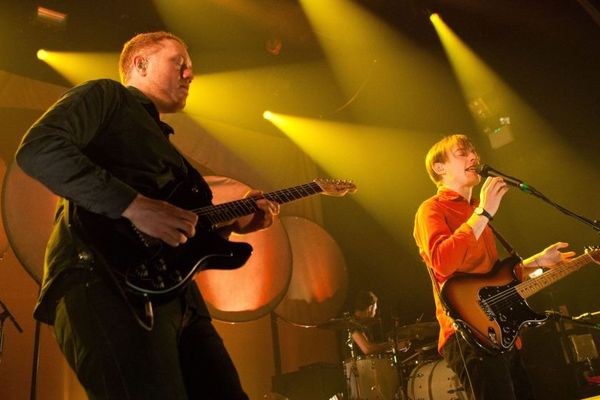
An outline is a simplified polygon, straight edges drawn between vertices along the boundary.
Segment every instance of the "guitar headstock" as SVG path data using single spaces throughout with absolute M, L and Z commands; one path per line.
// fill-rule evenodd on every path
M 585 249 L 585 253 L 589 255 L 593 260 L 595 262 L 600 265 L 600 246 L 587 246 Z
M 354 193 L 357 189 L 356 185 L 352 182 L 347 180 L 327 179 L 318 178 L 313 181 L 322 189 L 324 194 L 337 197 L 341 197 L 349 193 Z

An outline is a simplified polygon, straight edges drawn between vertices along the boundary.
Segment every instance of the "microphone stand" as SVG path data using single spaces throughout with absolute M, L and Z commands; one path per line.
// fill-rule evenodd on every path
M 0 364 L 2 361 L 3 348 L 4 336 L 4 323 L 7 318 L 11 320 L 16 329 L 21 333 L 23 333 L 22 329 L 8 309 L 4 303 L 0 299 L 0 305 L 2 308 L 2 312 L 0 312 Z
M 533 187 L 528 185 L 524 182 L 519 185 L 520 190 L 524 192 L 532 195 L 540 199 L 554 207 L 560 211 L 564 214 L 574 218 L 588 225 L 594 229 L 600 235 L 600 220 L 592 220 L 576 213 L 560 205 L 546 197 L 546 196 Z M 517 179 L 509 176 L 507 176 L 509 179 L 513 179 L 519 182 Z

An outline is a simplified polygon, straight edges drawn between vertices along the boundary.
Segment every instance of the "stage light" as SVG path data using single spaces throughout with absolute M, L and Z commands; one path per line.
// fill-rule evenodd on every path
M 438 13 L 432 13 L 429 18 L 432 23 L 434 24 L 440 21 L 441 19 L 441 18 Z
M 37 58 L 42 61 L 44 61 L 48 59 L 48 52 L 44 49 L 39 49 L 36 54 Z
M 263 118 L 267 120 L 271 120 L 273 115 L 272 114 L 271 112 L 267 110 L 268 111 L 264 111 L 263 116 Z

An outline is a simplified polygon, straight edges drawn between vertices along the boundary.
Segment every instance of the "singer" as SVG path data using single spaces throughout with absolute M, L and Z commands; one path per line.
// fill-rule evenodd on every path
M 479 201 L 472 198 L 473 189 L 480 183 L 481 177 L 478 173 L 479 157 L 471 141 L 465 135 L 453 135 L 444 138 L 432 146 L 426 155 L 425 164 L 430 177 L 437 187 L 437 194 L 423 202 L 416 213 L 414 232 L 415 240 L 426 266 L 430 269 L 436 307 L 436 316 L 441 326 L 438 344 L 438 349 L 450 367 L 457 375 L 471 399 L 484 400 L 495 399 L 504 400 L 533 398 L 531 386 L 517 349 L 493 355 L 466 341 L 464 337 L 456 334 L 452 320 L 446 313 L 439 296 L 439 289 L 445 281 L 457 273 L 488 273 L 499 259 L 494 234 L 487 224 L 496 216 L 503 198 L 510 188 L 501 176 L 488 176 L 480 189 Z M 574 252 L 560 252 L 569 244 L 559 242 L 524 260 L 517 267 L 516 271 L 520 279 L 525 279 L 528 268 L 549 267 L 574 256 Z M 518 339 L 516 348 L 521 346 Z

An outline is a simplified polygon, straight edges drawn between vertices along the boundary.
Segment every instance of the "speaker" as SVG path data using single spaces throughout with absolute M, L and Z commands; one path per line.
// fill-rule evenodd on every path
M 522 356 L 531 380 L 536 398 L 548 400 L 573 400 L 600 394 L 600 386 L 589 382 L 588 378 L 597 374 L 600 369 L 596 344 L 595 333 L 590 333 L 568 323 L 554 321 L 550 321 L 539 327 L 525 329 L 522 334 L 523 341 Z
M 317 363 L 301 367 L 298 371 L 277 375 L 272 377 L 272 391 L 285 396 L 290 400 L 329 400 L 337 394 L 345 391 L 344 378 L 342 366 L 325 363 Z

